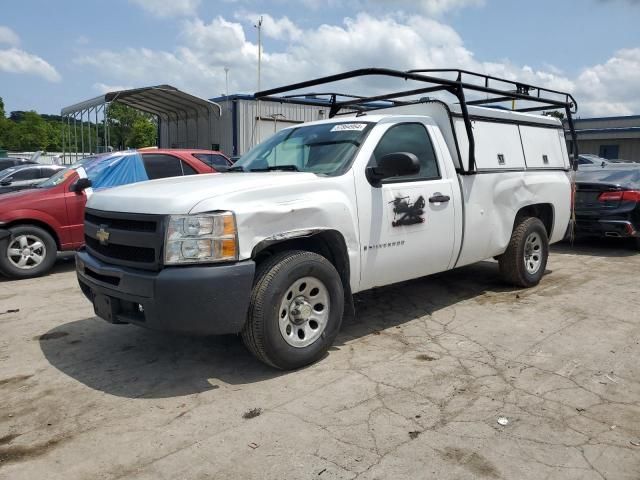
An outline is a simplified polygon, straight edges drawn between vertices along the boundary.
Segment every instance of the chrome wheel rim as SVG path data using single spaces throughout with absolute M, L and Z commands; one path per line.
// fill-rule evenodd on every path
M 44 242 L 37 236 L 27 234 L 23 234 L 12 239 L 7 248 L 7 257 L 11 264 L 17 268 L 24 270 L 29 270 L 38 267 L 45 259 L 47 252 Z
M 527 272 L 532 275 L 536 274 L 541 267 L 543 255 L 543 245 L 541 236 L 538 233 L 534 232 L 527 236 L 524 249 L 524 262 Z
M 278 313 L 279 327 L 283 339 L 290 345 L 297 348 L 304 348 L 315 342 L 323 333 L 328 322 L 330 305 L 329 292 L 323 282 L 314 277 L 304 277 L 293 282 L 283 295 Z

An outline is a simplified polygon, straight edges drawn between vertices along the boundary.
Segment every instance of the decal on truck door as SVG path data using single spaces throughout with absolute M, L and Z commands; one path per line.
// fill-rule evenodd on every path
M 424 214 L 424 210 L 426 203 L 423 196 L 421 194 L 412 204 L 410 201 L 410 196 L 401 197 L 397 197 L 389 203 L 393 205 L 394 218 L 392 222 L 392 227 L 406 226 L 411 225 L 420 224 L 425 222 Z

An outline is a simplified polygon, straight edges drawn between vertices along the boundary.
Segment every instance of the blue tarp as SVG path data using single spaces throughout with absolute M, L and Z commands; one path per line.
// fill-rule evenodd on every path
M 80 165 L 85 169 L 87 176 L 92 182 L 92 187 L 95 189 L 107 188 L 149 180 L 141 156 L 138 152 L 118 152 L 118 153 L 103 155 L 89 159 Z

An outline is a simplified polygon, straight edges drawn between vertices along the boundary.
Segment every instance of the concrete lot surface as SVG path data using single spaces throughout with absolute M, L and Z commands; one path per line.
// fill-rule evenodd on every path
M 76 285 L 72 261 L 61 262 L 52 275 L 36 280 L 0 282 L 0 479 L 393 479 L 640 479 L 640 255 L 617 242 L 556 247 L 548 265 L 550 271 L 537 288 L 518 292 L 499 283 L 496 264 L 489 262 L 359 295 L 357 319 L 347 319 L 337 343 L 326 358 L 310 368 L 288 373 L 275 371 L 253 360 L 237 338 L 185 338 L 150 332 L 131 326 L 112 326 L 96 318 Z

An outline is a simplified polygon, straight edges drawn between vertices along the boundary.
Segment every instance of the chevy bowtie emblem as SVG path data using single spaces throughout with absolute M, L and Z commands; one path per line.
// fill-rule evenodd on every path
M 111 233 L 106 230 L 106 226 L 102 225 L 101 225 L 96 234 L 96 238 L 99 240 L 100 244 L 105 245 L 107 244 Z

